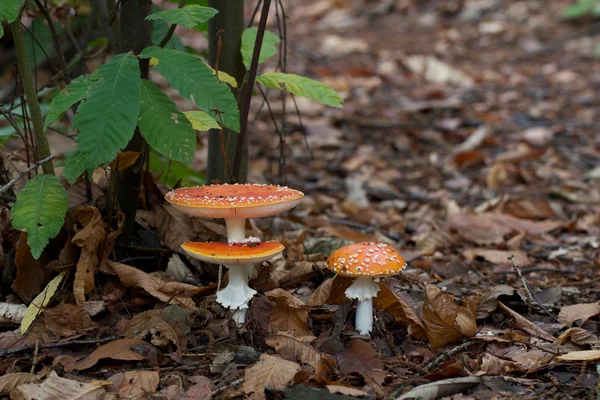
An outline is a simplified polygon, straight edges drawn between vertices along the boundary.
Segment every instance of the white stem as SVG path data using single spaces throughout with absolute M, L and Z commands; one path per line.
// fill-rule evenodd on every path
M 237 218 L 225 218 L 225 221 L 227 229 L 227 237 L 229 243 L 236 242 L 242 242 L 245 238 L 245 226 L 246 218 Z
M 230 265 L 226 267 L 229 269 L 229 281 L 227 287 L 217 293 L 217 302 L 227 308 L 236 309 L 243 309 L 248 308 L 248 302 L 257 292 L 248 286 L 249 265 Z
M 356 311 L 355 328 L 363 335 L 368 335 L 372 331 L 373 323 L 373 311 L 372 298 L 369 298 L 365 300 L 358 300 Z
M 239 325 L 245 323 L 246 319 L 247 308 L 243 308 L 245 309 L 239 309 L 235 311 L 232 315 L 232 319 Z

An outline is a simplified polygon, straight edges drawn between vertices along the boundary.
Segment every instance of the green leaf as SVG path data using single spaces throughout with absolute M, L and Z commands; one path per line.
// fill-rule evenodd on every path
M 184 7 L 161 11 L 156 12 L 146 17 L 146 20 L 162 20 L 185 27 L 189 29 L 195 28 L 198 25 L 208 21 L 218 13 L 218 10 L 209 7 L 205 7 L 198 5 L 189 5 Z
M 63 176 L 69 183 L 74 184 L 78 177 L 85 172 L 86 168 L 86 163 L 87 159 L 85 155 L 78 149 L 70 154 L 66 161 L 65 166 L 63 170 Z
M 0 0 L 0 21 L 6 19 L 10 23 L 16 20 L 19 15 L 21 3 L 21 0 Z M 0 37 L 2 32 L 0 30 Z M 0 29 L 2 29 L 0 23 Z
M 193 162 L 194 158 L 196 139 L 195 133 L 190 122 L 169 97 L 150 80 L 142 80 L 140 113 L 138 123 L 141 134 L 145 137 L 149 145 L 155 150 L 171 159 L 189 164 Z
M 67 86 L 52 100 L 50 109 L 46 117 L 44 128 L 46 130 L 50 124 L 59 118 L 61 114 L 77 103 L 81 101 L 87 97 L 97 82 L 90 79 L 89 76 L 81 76 L 75 79 Z
M 582 17 L 591 14 L 595 6 L 596 0 L 579 0 L 578 2 L 567 7 L 563 10 L 562 14 L 563 18 L 568 19 L 572 19 Z
M 228 84 L 233 88 L 237 88 L 238 86 L 236 79 L 234 77 L 223 71 L 219 71 L 219 80 Z M 212 71 L 213 75 L 216 75 L 216 70 L 214 70 L 211 66 L 206 63 L 204 64 Z
M 221 128 L 215 119 L 210 115 L 204 112 L 199 110 L 191 111 L 184 112 L 185 116 L 191 123 L 194 130 L 201 131 L 207 131 L 210 129 L 221 129 Z
M 249 70 L 257 34 L 258 29 L 256 27 L 252 27 L 245 30 L 242 35 L 241 51 L 243 62 L 247 70 Z M 280 38 L 275 34 L 267 30 L 266 31 L 263 40 L 259 57 L 259 63 L 263 63 L 276 54 L 277 50 L 276 45 L 280 43 Z
M 236 100 L 228 85 L 219 83 L 209 67 L 199 58 L 191 54 L 155 47 L 148 47 L 139 56 L 145 58 L 156 58 L 160 61 L 155 67 L 183 97 L 192 101 L 203 111 L 208 112 L 217 120 L 219 120 L 215 109 L 220 109 L 223 124 L 239 133 L 240 118 Z
M 79 134 L 76 139 L 80 150 L 86 158 L 86 168 L 94 168 L 104 163 L 112 161 L 116 156 L 118 151 L 125 147 L 133 135 L 139 113 L 141 82 L 138 58 L 131 53 L 115 55 L 109 62 L 98 67 L 95 73 L 103 78 L 103 82 L 99 82 L 86 100 L 81 103 L 72 124 L 74 128 L 79 129 Z
M 11 212 L 12 223 L 14 228 L 24 230 L 28 233 L 28 243 L 34 258 L 38 259 L 50 239 L 59 234 L 64 222 L 64 217 L 68 209 L 68 195 L 66 190 L 61 184 L 57 177 L 50 175 L 38 175 L 29 181 L 17 195 L 17 201 L 13 204 Z
M 160 20 L 153 20 L 152 23 L 152 27 L 151 40 L 152 44 L 158 46 L 166 35 L 169 30 L 169 25 L 166 21 Z M 165 48 L 182 51 L 185 51 L 185 47 L 177 34 L 173 34 L 169 41 L 165 46 Z M 157 12 L 161 10 L 154 5 L 152 5 L 152 12 Z
M 279 73 L 267 73 L 257 77 L 257 82 L 265 86 L 276 89 L 282 89 L 283 84 L 288 92 L 300 96 L 305 97 L 326 105 L 338 108 L 342 108 L 342 100 L 338 93 L 331 87 L 321 82 L 305 77 L 293 74 Z
M 149 166 L 151 171 L 155 174 L 160 176 L 162 182 L 169 187 L 173 187 L 178 184 L 185 186 L 196 186 L 205 184 L 205 180 L 204 175 L 195 171 L 188 166 L 179 162 L 172 161 L 161 155 L 151 150 L 149 157 Z

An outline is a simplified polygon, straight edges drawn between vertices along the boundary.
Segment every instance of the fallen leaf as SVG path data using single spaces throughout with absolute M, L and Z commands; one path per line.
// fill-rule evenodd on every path
M 186 320 L 192 311 L 176 306 L 170 306 L 166 308 L 151 310 L 143 312 L 134 316 L 126 327 L 125 333 L 125 337 L 132 339 L 144 339 L 150 335 L 150 341 L 153 345 L 158 346 L 165 347 L 172 343 L 176 346 L 178 352 L 182 353 L 187 344 L 187 338 L 190 328 Z
M 360 339 L 351 339 L 347 347 L 344 351 L 337 355 L 337 361 L 340 372 L 345 374 L 358 373 L 364 376 L 369 375 L 378 371 L 383 370 L 384 366 L 383 359 L 368 342 Z
M 307 305 L 311 307 L 321 306 L 325 304 L 331 293 L 333 283 L 335 278 L 331 278 L 324 281 L 311 295 L 308 301 L 307 300 Z
M 18 386 L 22 384 L 37 381 L 38 377 L 32 374 L 19 372 L 20 373 L 12 373 L 6 374 L 0 377 L 0 395 L 5 395 L 9 393 Z
M 453 152 L 454 154 L 473 151 L 483 144 L 486 139 L 490 133 L 490 129 L 485 125 L 481 125 L 472 133 L 468 136 L 466 140 L 454 148 Z
M 555 344 L 563 345 L 569 339 L 573 344 L 582 345 L 589 345 L 593 347 L 600 347 L 600 338 L 599 338 L 590 332 L 584 329 L 580 328 L 570 328 L 565 331 L 556 339 Z
M 557 360 L 562 361 L 591 361 L 600 360 L 600 350 L 586 350 L 584 351 L 576 351 L 567 353 L 556 357 Z
M 562 307 L 560 312 L 558 316 L 559 321 L 564 324 L 568 327 L 572 326 L 574 322 L 580 320 L 582 325 L 590 318 L 600 314 L 600 303 L 586 303 L 582 304 L 578 304 L 566 306 Z
M 266 354 L 262 354 L 258 362 L 254 365 L 246 370 L 244 376 L 244 382 L 242 390 L 254 400 L 265 400 L 265 388 L 284 390 L 292 381 L 296 373 L 300 371 L 301 367 L 297 363 L 285 360 L 277 356 L 271 356 Z
M 40 383 L 25 383 L 20 385 L 11 392 L 11 399 L 15 400 L 52 399 L 75 400 L 98 400 L 103 399 L 105 392 L 103 387 L 59 377 L 54 371 L 50 371 L 49 377 Z
M 493 288 L 486 293 L 482 300 L 479 304 L 477 310 L 477 319 L 481 319 L 489 317 L 490 313 L 496 310 L 498 303 L 498 298 L 503 295 L 510 296 L 514 295 L 516 291 L 514 288 L 506 285 L 498 285 Z
M 135 361 L 148 360 L 153 364 L 160 364 L 160 358 L 163 355 L 154 346 L 144 341 L 136 339 L 119 339 L 104 345 L 98 348 L 85 358 L 77 362 L 74 368 L 76 370 L 84 370 L 93 367 L 96 363 L 102 359 L 107 358 L 118 360 Z
M 512 372 L 521 370 L 521 368 L 514 362 L 507 360 L 500 359 L 500 358 L 488 353 L 484 353 L 481 360 L 478 370 L 477 375 L 481 375 L 485 374 L 490 375 L 501 375 Z
M 160 377 L 158 371 L 125 371 L 123 380 L 119 388 L 119 396 L 122 398 L 135 398 L 141 396 L 145 397 L 149 394 L 155 393 L 157 391 L 160 381 Z
M 452 378 L 438 381 L 418 386 L 412 389 L 408 392 L 397 398 L 396 400 L 407 400 L 411 399 L 428 400 L 433 400 L 448 397 L 466 390 L 481 382 L 483 378 L 477 377 L 460 377 L 458 378 Z
M 402 61 L 411 72 L 422 75 L 428 81 L 438 83 L 446 83 L 463 87 L 471 87 L 474 83 L 472 78 L 461 71 L 441 61 L 434 56 L 424 55 L 414 55 L 405 57 Z
M 520 329 L 535 337 L 537 337 L 554 342 L 555 338 L 547 333 L 547 332 L 530 321 L 503 304 L 502 302 L 498 302 L 498 308 L 511 317 L 513 320 L 511 324 L 514 328 Z
M 109 165 L 111 169 L 118 171 L 122 171 L 126 169 L 135 164 L 141 153 L 139 152 L 127 151 L 119 152 L 117 156 Z
M 502 211 L 503 213 L 512 215 L 519 218 L 532 219 L 542 219 L 557 218 L 558 216 L 552 204 L 546 200 L 527 199 L 525 200 L 517 200 L 509 201 L 503 204 Z
M 73 243 L 82 248 L 82 251 L 76 269 L 75 278 L 73 284 L 73 291 L 77 304 L 83 304 L 85 301 L 85 295 L 91 291 L 94 287 L 94 275 L 99 263 L 99 255 L 100 247 L 106 238 L 106 233 L 101 214 L 97 208 L 89 206 L 80 206 L 73 213 L 73 218 L 83 228 L 79 229 L 75 228 L 76 233 L 72 240 Z
M 509 256 L 513 255 L 518 266 L 521 267 L 527 266 L 531 264 L 530 259 L 524 251 L 516 250 L 506 251 L 508 250 L 500 250 L 476 248 L 472 248 L 462 252 L 462 255 L 467 259 L 471 261 L 478 257 L 480 257 L 493 264 L 510 264 Z
M 365 391 L 358 389 L 346 386 L 336 385 L 326 385 L 326 387 L 331 394 L 341 394 L 347 396 L 360 397 L 364 396 L 368 396 L 368 395 Z
M 52 333 L 58 337 L 68 337 L 95 329 L 96 326 L 90 317 L 90 315 L 82 306 L 71 304 L 62 304 L 58 306 L 44 311 L 43 317 L 46 328 Z
M 178 282 L 165 282 L 167 275 L 161 276 L 158 274 L 149 274 L 136 268 L 120 263 L 108 260 L 108 265 L 118 276 L 122 284 L 128 287 L 138 287 L 142 288 L 151 295 L 164 302 L 169 302 L 180 306 L 184 308 L 195 309 L 196 305 L 190 296 L 199 293 L 200 287 Z
M 302 363 L 310 365 L 315 368 L 321 358 L 321 353 L 311 346 L 311 342 L 317 339 L 313 336 L 306 336 L 294 337 L 286 333 L 281 333 L 279 334 L 271 335 L 266 338 L 265 341 L 269 346 L 273 347 L 280 356 L 287 360 L 296 362 L 300 361 Z
M 311 333 L 307 326 L 308 314 L 308 308 L 305 303 L 290 294 L 281 288 L 277 288 L 266 293 L 267 298 L 275 303 L 276 307 L 271 313 L 269 320 L 269 333 L 289 332 L 295 336 L 309 336 Z
M 22 334 L 25 334 L 37 317 L 39 315 L 43 312 L 47 304 L 48 304 L 58 288 L 64 277 L 67 271 L 63 271 L 49 282 L 42 292 L 34 299 L 28 307 L 27 311 L 21 323 L 20 330 Z
M 475 316 L 478 304 L 481 300 L 481 296 L 470 296 L 463 298 L 463 305 L 458 305 L 454 300 L 454 296 L 449 293 L 445 293 L 434 285 L 428 284 L 426 287 L 425 300 L 421 316 L 424 326 L 432 347 L 438 347 L 450 343 L 474 336 L 477 328 L 476 323 Z
M 389 289 L 387 285 L 380 283 L 379 285 L 381 289 L 377 295 L 373 302 L 374 307 L 380 309 L 388 311 L 394 317 L 396 321 L 407 327 L 410 335 L 419 340 L 427 340 L 427 335 L 425 329 L 421 320 L 418 316 L 416 312 L 406 301 Z
M 27 232 L 21 232 L 16 248 L 15 259 L 15 263 L 17 270 L 17 274 L 15 279 L 12 284 L 12 288 L 23 300 L 27 302 L 39 293 L 47 280 L 44 271 L 41 266 L 41 260 L 34 259 L 27 243 Z

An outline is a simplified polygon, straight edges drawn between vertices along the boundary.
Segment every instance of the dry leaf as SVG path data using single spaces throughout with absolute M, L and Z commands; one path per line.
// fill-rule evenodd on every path
M 421 340 L 427 340 L 427 335 L 422 322 L 413 308 L 403 299 L 397 295 L 384 284 L 379 284 L 381 289 L 373 303 L 376 308 L 390 312 L 397 322 L 401 323 L 405 326 L 407 326 L 409 334 L 415 338 Z
M 547 333 L 547 332 L 516 312 L 506 306 L 502 302 L 498 302 L 498 308 L 508 315 L 513 318 L 513 322 L 510 324 L 515 328 L 520 329 L 535 337 L 538 337 L 546 340 L 553 341 L 555 338 Z
M 11 392 L 11 399 L 16 400 L 42 400 L 50 399 L 73 400 L 98 400 L 103 399 L 105 392 L 104 388 L 99 386 L 59 377 L 54 371 L 50 371 L 48 378 L 41 383 L 26 383 L 19 386 Z
M 243 392 L 249 394 L 251 399 L 256 400 L 264 400 L 265 396 L 264 389 L 269 388 L 283 390 L 291 383 L 296 373 L 300 371 L 301 367 L 297 363 L 285 360 L 277 356 L 271 356 L 266 354 L 262 354 L 258 362 L 254 365 L 246 370 L 244 376 Z
M 119 152 L 117 156 L 109 165 L 112 170 L 122 171 L 126 169 L 135 164 L 141 153 L 137 152 L 129 151 Z
M 151 337 L 150 341 L 153 345 L 158 346 L 165 347 L 172 343 L 176 346 L 178 352 L 182 353 L 187 344 L 187 334 L 190 330 L 189 325 L 187 323 L 187 318 L 192 312 L 177 306 L 170 306 L 166 308 L 151 310 L 143 312 L 134 316 L 126 327 L 125 333 L 125 337 L 133 339 L 144 339 L 148 336 Z
M 564 344 L 568 340 L 575 344 L 580 345 L 589 345 L 593 347 L 600 347 L 600 338 L 599 338 L 590 332 L 584 329 L 580 328 L 570 328 L 565 331 L 558 337 L 554 343 L 560 345 Z
M 157 273 L 149 274 L 136 268 L 116 262 L 108 260 L 108 265 L 118 276 L 122 284 L 128 287 L 138 287 L 142 288 L 151 295 L 164 302 L 169 302 L 180 306 L 184 308 L 192 309 L 196 308 L 194 301 L 189 296 L 199 293 L 200 289 L 199 287 L 178 282 L 165 282 L 166 276 L 161 276 Z
M 549 201 L 545 200 L 528 199 L 526 200 L 519 200 L 509 201 L 503 205 L 502 210 L 503 213 L 512 215 L 519 218 L 532 219 L 546 219 L 558 217 L 552 205 Z
M 470 296 L 463 299 L 464 306 L 456 304 L 453 294 L 445 293 L 434 285 L 428 284 L 426 287 L 426 294 L 421 317 L 432 347 L 438 347 L 450 343 L 474 336 L 476 332 L 476 323 L 475 316 L 478 304 L 481 300 L 481 296 Z
M 136 339 L 119 339 L 104 345 L 98 348 L 85 358 L 77 362 L 74 368 L 76 370 L 84 370 L 93 367 L 100 359 L 109 358 L 119 360 L 135 361 L 148 360 L 154 364 L 159 364 L 162 354 L 152 345 L 144 341 Z
M 25 334 L 29 329 L 37 317 L 37 316 L 41 314 L 54 295 L 67 272 L 68 271 L 63 271 L 49 282 L 44 289 L 30 304 L 21 322 L 20 330 L 22 334 Z
M 490 313 L 497 309 L 498 302 L 498 298 L 503 295 L 510 296 L 514 295 L 516 289 L 506 285 L 498 285 L 493 288 L 486 293 L 479 305 L 477 309 L 477 319 L 481 319 L 489 317 Z
M 414 73 L 423 75 L 427 81 L 438 83 L 446 83 L 459 86 L 468 87 L 472 86 L 474 82 L 472 78 L 461 71 L 441 61 L 434 56 L 424 55 L 414 55 L 405 57 L 403 61 L 407 68 Z
M 136 396 L 142 396 L 146 397 L 147 394 L 151 394 L 157 391 L 160 381 L 160 377 L 158 371 L 125 371 L 123 380 L 119 388 L 119 396 L 122 398 L 136 398 Z
M 275 302 L 276 306 L 269 317 L 269 333 L 289 332 L 295 336 L 308 336 L 312 334 L 307 327 L 308 313 L 308 308 L 304 303 L 281 288 L 278 288 L 266 293 L 268 299 Z
M 308 301 L 307 300 L 307 305 L 311 307 L 321 306 L 325 304 L 331 293 L 333 283 L 335 278 L 331 278 L 324 281 L 311 295 Z
M 368 396 L 368 395 L 365 391 L 358 389 L 350 387 L 338 385 L 326 385 L 326 387 L 331 394 L 341 394 L 341 395 L 357 397 Z
M 83 304 L 85 301 L 85 295 L 91 291 L 94 287 L 94 275 L 99 263 L 99 255 L 100 247 L 106 238 L 106 233 L 101 214 L 97 208 L 89 206 L 80 206 L 73 213 L 73 217 L 76 222 L 84 228 L 78 230 L 72 240 L 73 243 L 82 248 L 82 251 L 76 269 L 75 278 L 73 284 L 73 291 L 77 304 Z
M 43 317 L 46 328 L 52 333 L 58 337 L 68 337 L 95 329 L 96 326 L 90 317 L 90 315 L 82 306 L 71 304 L 62 304 L 58 306 L 44 311 Z
M 513 255 L 518 266 L 521 267 L 527 266 L 531 264 L 531 262 L 527 255 L 524 251 L 516 250 L 509 251 L 505 250 L 500 250 L 476 248 L 472 248 L 463 252 L 462 255 L 467 259 L 471 261 L 478 257 L 480 257 L 493 264 L 510 264 L 509 256 Z
M 0 377 L 0 395 L 5 395 L 11 392 L 13 389 L 22 384 L 36 381 L 39 378 L 29 373 L 10 373 L 4 375 Z
M 481 361 L 477 375 L 481 375 L 485 374 L 490 375 L 501 375 L 515 371 L 519 371 L 521 370 L 518 365 L 511 361 L 501 359 L 493 355 L 488 353 L 484 353 L 481 359 Z
M 587 350 L 585 351 L 576 351 L 567 353 L 556 357 L 557 360 L 562 361 L 591 361 L 600 360 L 600 350 Z
M 481 382 L 483 378 L 477 377 L 460 377 L 458 378 L 454 378 L 446 379 L 422 385 L 410 390 L 410 391 L 397 398 L 396 400 L 407 400 L 411 399 L 428 400 L 432 400 L 439 399 L 451 396 L 454 394 L 463 392 Z
M 45 274 L 41 266 L 41 260 L 34 259 L 31 253 L 27 240 L 28 236 L 26 232 L 21 232 L 17 245 L 15 257 L 15 264 L 17 268 L 17 275 L 12 284 L 12 289 L 27 303 L 42 290 L 43 285 L 47 282 Z
M 279 334 L 271 335 L 266 338 L 265 341 L 269 346 L 273 347 L 280 356 L 289 361 L 301 362 L 310 365 L 315 369 L 321 358 L 321 353 L 311 346 L 311 342 L 317 339 L 313 336 L 306 336 L 294 337 L 286 333 L 281 333 Z
M 382 358 L 368 342 L 360 339 L 351 339 L 347 347 L 344 351 L 337 355 L 337 361 L 340 372 L 345 374 L 358 373 L 364 376 L 373 374 L 380 370 L 383 370 L 384 364 Z
M 581 326 L 590 318 L 600 314 L 600 303 L 585 303 L 583 304 L 578 304 L 566 306 L 562 307 L 560 312 L 558 316 L 559 321 L 566 325 L 567 327 L 571 327 L 575 321 L 581 320 Z

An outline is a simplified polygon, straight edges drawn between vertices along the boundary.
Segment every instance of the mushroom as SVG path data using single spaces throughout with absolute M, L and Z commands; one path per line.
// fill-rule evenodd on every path
M 328 268 L 335 273 L 347 277 L 357 277 L 356 281 L 345 290 L 346 298 L 358 300 L 356 311 L 355 327 L 362 335 L 367 335 L 372 331 L 373 321 L 373 311 L 372 300 L 377 294 L 380 289 L 374 278 L 396 275 L 406 268 L 406 263 L 403 257 L 386 243 L 362 242 L 345 246 L 331 253 L 327 261 Z
M 230 185 L 224 184 L 176 189 L 166 194 L 165 199 L 182 212 L 196 216 L 212 218 L 224 218 L 227 228 L 227 237 L 229 242 L 242 242 L 245 238 L 245 222 L 247 218 L 257 218 L 275 215 L 289 210 L 298 204 L 304 195 L 302 192 L 281 186 L 254 184 L 238 184 Z
M 239 324 L 244 323 L 249 301 L 257 292 L 248 286 L 248 270 L 252 265 L 266 260 L 282 252 L 285 248 L 282 244 L 275 242 L 254 242 L 250 241 L 246 243 L 195 242 L 183 243 L 181 246 L 185 253 L 194 258 L 207 262 L 225 265 L 229 270 L 229 282 L 226 288 L 217 292 L 217 301 L 225 307 L 237 310 L 233 314 L 233 319 Z

